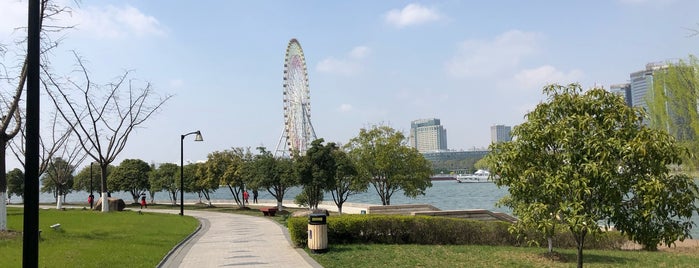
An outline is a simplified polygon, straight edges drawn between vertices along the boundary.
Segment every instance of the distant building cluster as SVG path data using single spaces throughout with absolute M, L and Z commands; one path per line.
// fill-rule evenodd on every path
M 491 142 L 494 143 L 499 143 L 504 142 L 511 141 L 511 126 L 501 125 L 493 125 L 495 126 L 491 126 Z
M 421 153 L 441 151 L 447 151 L 447 131 L 441 124 L 439 119 L 432 118 L 430 119 L 419 119 L 411 122 L 411 128 L 409 136 L 409 142 L 411 147 L 415 148 Z
M 668 63 L 647 63 L 645 69 L 631 73 L 629 77 L 629 83 L 617 84 L 610 86 L 610 92 L 618 94 L 624 97 L 627 105 L 634 107 L 641 107 L 646 110 L 648 110 L 647 98 L 648 92 L 652 92 L 653 86 L 654 76 L 657 72 L 668 68 Z

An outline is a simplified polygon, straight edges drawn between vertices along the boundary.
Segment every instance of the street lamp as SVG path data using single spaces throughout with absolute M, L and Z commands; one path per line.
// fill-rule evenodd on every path
M 203 138 L 200 131 L 198 131 L 200 130 L 181 135 L 181 155 L 180 176 L 180 198 L 181 202 L 180 207 L 180 211 L 179 215 L 182 216 L 184 215 L 183 211 L 184 211 L 184 186 L 183 165 L 183 141 L 185 137 L 192 134 L 196 134 L 195 139 L 195 141 L 203 141 Z
M 93 209 L 94 198 L 93 193 L 93 166 L 94 162 L 90 162 L 90 193 L 89 198 L 91 198 L 90 201 L 90 209 Z

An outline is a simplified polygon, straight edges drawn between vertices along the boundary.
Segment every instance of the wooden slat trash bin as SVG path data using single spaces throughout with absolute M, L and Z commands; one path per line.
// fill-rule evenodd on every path
M 308 222 L 308 240 L 307 244 L 309 249 L 312 253 L 323 253 L 327 252 L 328 245 L 327 224 L 327 216 L 324 214 L 310 214 Z

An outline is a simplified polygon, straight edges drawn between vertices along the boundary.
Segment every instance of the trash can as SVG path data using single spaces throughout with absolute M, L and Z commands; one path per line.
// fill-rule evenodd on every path
M 310 214 L 308 221 L 308 241 L 307 243 L 308 247 L 312 253 L 322 253 L 327 252 L 328 241 L 327 236 L 327 216 L 324 214 Z

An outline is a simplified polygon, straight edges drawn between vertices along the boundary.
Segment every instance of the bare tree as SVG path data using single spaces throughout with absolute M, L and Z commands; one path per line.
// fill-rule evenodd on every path
M 161 106 L 172 96 L 158 97 L 153 90 L 151 84 L 147 82 L 142 86 L 138 86 L 138 81 L 130 78 L 130 72 L 126 71 L 113 82 L 100 87 L 91 81 L 88 70 L 82 59 L 77 53 L 73 51 L 77 64 L 77 73 L 82 76 L 83 82 L 68 78 L 64 84 L 46 72 L 47 81 L 52 90 L 49 91 L 49 95 L 63 119 L 68 123 L 84 151 L 100 166 L 101 173 L 102 211 L 109 212 L 108 202 L 103 198 L 107 196 L 107 168 L 123 150 L 132 131 L 143 123 L 162 107 Z M 71 93 L 78 95 L 80 99 L 72 99 Z
M 0 94 L 0 100 L 2 103 L 0 107 L 0 231 L 7 230 L 7 210 L 5 205 L 7 180 L 6 175 L 6 149 L 9 141 L 13 139 L 20 131 L 22 127 L 22 118 L 19 106 L 27 78 L 27 57 L 26 54 L 16 69 L 21 70 L 17 76 L 9 73 L 6 65 L 1 65 L 3 73 L 0 76 L 0 80 L 6 82 L 13 90 L 6 92 L 14 92 L 10 97 Z M 52 0 L 41 0 L 40 9 L 40 17 L 39 26 L 41 33 L 41 41 L 42 67 L 48 66 L 47 56 L 46 52 L 56 47 L 62 38 L 53 39 L 50 35 L 72 27 L 68 26 L 45 25 L 44 21 L 55 19 L 60 13 L 70 12 L 69 8 L 56 5 Z M 4 54 L 8 50 L 7 46 L 3 45 L 0 48 L 0 53 Z M 17 42 L 19 44 L 23 44 L 27 41 L 26 36 L 24 39 Z M 20 27 L 16 30 L 22 30 L 27 28 Z
M 70 127 L 65 128 L 60 125 L 63 119 L 58 117 L 58 111 L 55 110 L 50 120 L 50 124 L 47 132 L 42 133 L 40 136 L 40 153 L 39 157 L 40 162 L 39 169 L 39 178 L 44 173 L 45 173 L 51 161 L 56 153 L 63 148 L 65 152 L 64 146 L 68 146 L 67 142 L 72 132 Z M 26 153 L 25 148 L 26 141 L 25 140 L 26 135 L 23 128 L 21 128 L 18 138 L 11 140 L 9 144 L 10 149 L 18 161 L 24 166 L 25 157 Z M 25 118 L 23 114 L 21 118 Z

